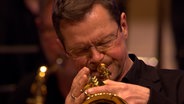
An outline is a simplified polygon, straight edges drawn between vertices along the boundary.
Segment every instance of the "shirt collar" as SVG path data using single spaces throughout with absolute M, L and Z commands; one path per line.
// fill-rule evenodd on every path
M 122 82 L 131 83 L 132 83 L 136 84 L 137 80 L 138 79 L 140 78 L 136 78 L 141 74 L 139 74 L 140 72 L 136 69 L 140 69 L 138 68 L 139 66 L 138 62 L 139 64 L 138 59 L 134 54 L 129 54 L 130 59 L 133 61 L 133 65 L 132 66 L 126 75 L 122 80 Z
M 154 68 L 154 67 L 147 65 L 141 60 L 140 60 L 133 54 L 129 54 L 130 59 L 133 61 L 133 65 L 132 66 L 126 75 L 122 80 L 122 82 L 136 84 L 146 86 L 152 86 L 153 83 L 159 80 L 158 74 L 157 73 L 157 69 Z

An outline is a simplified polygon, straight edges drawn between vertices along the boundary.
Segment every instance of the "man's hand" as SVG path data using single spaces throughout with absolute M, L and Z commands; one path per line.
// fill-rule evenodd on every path
M 68 94 L 66 99 L 65 100 L 65 104 L 82 104 L 87 96 L 86 96 L 82 90 L 87 83 L 89 79 L 90 71 L 88 68 L 85 67 L 81 69 L 76 76 L 73 81 L 72 84 L 71 88 Z
M 65 99 L 65 104 L 82 104 L 86 98 L 88 96 L 85 94 L 92 94 L 101 93 L 103 92 L 115 94 L 123 99 L 129 104 L 147 104 L 149 99 L 150 93 L 150 89 L 148 88 L 137 85 L 120 82 L 112 81 L 113 80 L 108 80 L 104 81 L 105 85 L 91 88 L 87 89 L 85 92 L 81 91 L 87 83 L 89 81 L 90 71 L 88 68 L 84 67 L 78 73 L 74 79 L 69 93 L 67 96 L 66 101 Z
M 105 85 L 104 86 L 94 87 L 87 90 L 86 89 L 87 94 L 92 94 L 104 92 L 111 93 L 115 94 L 123 99 L 129 104 L 147 104 L 149 99 L 150 93 L 150 89 L 148 88 L 137 85 L 124 83 L 122 82 L 118 82 L 110 80 L 108 80 L 104 81 Z

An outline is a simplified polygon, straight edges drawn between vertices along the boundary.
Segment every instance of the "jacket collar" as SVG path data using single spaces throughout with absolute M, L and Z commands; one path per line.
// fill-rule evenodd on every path
M 122 81 L 126 81 L 125 82 L 139 85 L 144 86 L 149 88 L 153 88 L 159 90 L 160 92 L 161 86 L 160 79 L 158 73 L 157 74 L 157 69 L 151 66 L 147 65 L 141 60 L 140 60 L 133 54 L 129 54 L 129 56 L 134 63 L 129 71 L 125 77 Z

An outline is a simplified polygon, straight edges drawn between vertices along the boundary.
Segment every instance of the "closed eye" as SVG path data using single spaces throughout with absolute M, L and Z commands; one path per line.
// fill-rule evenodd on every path
M 103 40 L 98 43 L 97 42 L 97 46 L 105 46 L 110 44 L 116 39 L 116 35 L 112 34 L 113 35 L 109 35 L 103 39 Z

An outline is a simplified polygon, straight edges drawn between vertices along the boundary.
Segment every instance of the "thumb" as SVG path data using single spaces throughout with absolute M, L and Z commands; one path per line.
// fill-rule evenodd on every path
M 114 82 L 115 81 L 111 80 L 108 79 L 102 82 L 106 85 L 113 84 Z

